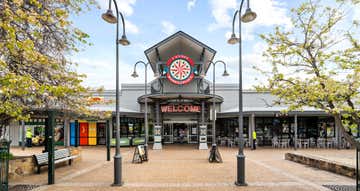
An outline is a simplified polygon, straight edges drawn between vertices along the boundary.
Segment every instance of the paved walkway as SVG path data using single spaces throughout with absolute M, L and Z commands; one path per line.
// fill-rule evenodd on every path
M 173 145 L 166 146 L 160 151 L 150 150 L 149 155 L 150 161 L 142 164 L 132 164 L 131 162 L 134 148 L 122 148 L 123 164 L 123 179 L 125 183 L 123 187 L 112 187 L 110 186 L 113 181 L 113 161 L 106 162 L 106 151 L 105 147 L 82 147 L 82 161 L 74 163 L 73 166 L 61 167 L 56 169 L 56 184 L 51 186 L 46 186 L 47 176 L 46 172 L 36 175 L 26 177 L 12 181 L 11 184 L 35 184 L 44 185 L 35 190 L 64 190 L 89 191 L 106 190 L 154 190 L 158 191 L 167 190 L 202 190 L 207 191 L 224 190 L 263 190 L 270 191 L 274 190 L 297 191 L 329 190 L 321 185 L 355 185 L 355 180 L 328 172 L 319 170 L 289 161 L 284 160 L 284 153 L 294 150 L 275 149 L 259 149 L 255 151 L 245 150 L 246 160 L 246 178 L 248 185 L 247 187 L 238 187 L 234 186 L 235 175 L 236 171 L 236 160 L 237 148 L 219 148 L 224 162 L 219 164 L 211 164 L 207 162 L 209 151 L 205 151 L 197 150 L 197 145 Z M 322 150 L 318 152 L 333 156 L 341 156 L 345 153 L 351 153 L 347 150 Z M 112 157 L 115 151 L 112 150 Z

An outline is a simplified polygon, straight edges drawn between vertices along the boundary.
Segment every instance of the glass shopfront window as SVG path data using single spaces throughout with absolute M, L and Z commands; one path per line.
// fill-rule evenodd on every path
M 319 137 L 322 138 L 331 138 L 335 137 L 335 125 L 334 118 L 330 117 L 319 117 L 318 120 L 317 126 L 319 130 Z
M 144 119 L 138 118 L 125 117 L 121 117 L 120 120 L 120 137 L 143 137 L 145 136 Z M 113 129 L 112 136 L 115 137 L 116 137 L 116 122 L 114 118 L 113 123 Z M 149 133 L 150 135 L 150 130 Z
M 299 117 L 298 120 L 298 138 L 302 139 L 311 138 L 317 138 L 318 136 L 317 118 L 318 117 Z
M 238 124 L 238 118 L 224 118 L 226 119 L 221 119 L 217 120 L 216 125 L 216 137 L 220 137 L 237 138 L 238 136 L 239 131 L 238 130 L 239 125 Z M 249 123 L 249 119 L 248 117 L 244 117 L 243 120 L 243 128 L 244 138 L 248 138 L 248 131 Z

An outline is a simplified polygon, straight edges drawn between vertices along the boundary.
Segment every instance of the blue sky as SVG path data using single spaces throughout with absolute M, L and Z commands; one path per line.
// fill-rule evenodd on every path
M 234 0 L 118 0 L 119 8 L 125 14 L 127 38 L 131 41 L 131 45 L 126 47 L 120 46 L 120 83 L 144 83 L 144 78 L 140 77 L 135 79 L 129 76 L 133 70 L 134 63 L 139 60 L 147 61 L 143 51 L 174 33 L 181 30 L 192 36 L 216 50 L 217 54 L 214 60 L 224 60 L 228 65 L 230 76 L 226 78 L 221 77 L 221 69 L 217 69 L 218 73 L 217 82 L 238 83 L 238 46 L 230 45 L 226 42 L 231 30 L 232 15 L 238 7 L 239 1 Z M 102 86 L 106 89 L 115 89 L 115 25 L 108 24 L 101 19 L 101 14 L 107 10 L 108 0 L 98 0 L 102 9 L 93 9 L 80 15 L 71 17 L 75 26 L 81 29 L 90 35 L 90 41 L 94 44 L 78 53 L 71 55 L 71 59 L 78 63 L 77 71 L 87 75 L 83 85 L 94 87 Z M 257 13 L 258 17 L 253 23 L 243 24 L 243 88 L 250 89 L 254 85 L 263 81 L 262 75 L 255 71 L 252 66 L 260 66 L 266 63 L 261 55 L 265 47 L 264 43 L 258 36 L 259 34 L 271 32 L 276 24 L 288 28 L 292 27 L 289 16 L 291 7 L 296 7 L 299 1 L 287 0 L 250 0 L 251 8 Z M 141 77 L 144 73 L 141 65 L 138 70 Z M 207 79 L 211 80 L 212 76 L 208 75 Z M 153 75 L 149 73 L 151 79 Z

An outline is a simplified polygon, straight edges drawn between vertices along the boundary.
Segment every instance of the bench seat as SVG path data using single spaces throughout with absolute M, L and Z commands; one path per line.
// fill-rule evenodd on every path
M 68 149 L 60 149 L 55 151 L 54 162 L 56 164 L 62 162 L 69 161 L 69 165 L 71 165 L 73 159 L 78 157 L 78 155 L 71 155 L 70 150 Z M 33 156 L 36 162 L 37 168 L 37 173 L 40 174 L 40 170 L 42 166 L 44 166 L 48 165 L 48 152 L 47 152 L 39 154 Z

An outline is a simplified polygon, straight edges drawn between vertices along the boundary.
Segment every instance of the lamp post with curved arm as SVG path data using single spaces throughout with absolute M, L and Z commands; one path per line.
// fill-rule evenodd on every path
M 142 64 L 145 66 L 145 85 L 144 83 L 145 91 L 145 101 L 144 106 L 145 104 L 144 112 L 145 130 L 145 143 L 144 147 L 146 159 L 148 160 L 148 125 L 148 112 L 147 95 L 147 91 L 148 87 L 147 86 L 147 69 L 150 64 L 151 63 L 146 63 L 142 61 L 137 61 L 134 66 L 134 70 L 131 76 L 135 78 L 136 78 L 139 76 L 136 71 L 136 69 L 137 65 L 141 63 Z M 158 77 L 158 73 L 156 71 L 155 76 L 156 77 Z
M 244 14 L 241 17 L 241 13 L 244 2 L 244 0 L 242 0 L 240 4 L 239 10 L 236 11 L 233 18 L 232 29 L 232 34 L 229 40 L 228 41 L 229 44 L 235 44 L 239 43 L 239 120 L 239 149 L 237 157 L 237 178 L 235 182 L 236 186 L 245 186 L 247 185 L 245 181 L 245 156 L 243 151 L 244 149 L 243 122 L 243 108 L 242 85 L 242 47 L 241 26 L 241 22 L 247 23 L 253 21 L 257 16 L 255 12 L 251 11 L 250 7 L 249 0 L 247 0 L 247 8 Z M 236 37 L 235 33 L 235 29 L 234 27 L 237 14 L 239 17 L 239 38 Z
M 209 161 L 210 162 L 222 162 L 222 160 L 216 144 L 216 116 L 215 118 L 216 113 L 216 109 L 215 88 L 215 66 L 219 63 L 223 64 L 224 68 L 224 73 L 221 75 L 225 77 L 230 75 L 229 74 L 227 71 L 226 67 L 226 63 L 224 61 L 218 60 L 220 61 L 212 62 L 212 61 L 209 63 L 213 65 L 213 102 L 212 117 L 213 121 L 212 128 L 212 147 L 210 152 Z
M 107 22 L 112 24 L 116 24 L 116 150 L 114 158 L 114 181 L 113 186 L 122 186 L 123 182 L 122 181 L 122 157 L 120 151 L 120 126 L 119 95 L 119 44 L 126 46 L 130 44 L 126 37 L 125 30 L 125 24 L 123 14 L 119 12 L 116 0 L 109 0 L 109 5 L 108 9 L 106 13 L 102 14 L 102 18 Z M 119 14 L 120 16 L 122 21 L 123 31 L 121 39 L 119 39 Z M 116 16 L 114 16 L 114 15 L 111 8 L 111 2 L 113 1 L 115 6 L 116 12 Z

